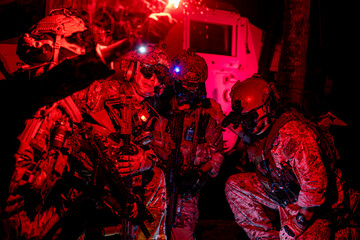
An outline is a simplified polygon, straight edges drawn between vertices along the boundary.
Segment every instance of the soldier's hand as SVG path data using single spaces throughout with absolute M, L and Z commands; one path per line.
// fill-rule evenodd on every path
M 115 164 L 118 172 L 122 177 L 135 174 L 139 172 L 141 165 L 145 160 L 144 159 L 144 152 L 140 147 L 136 154 L 132 155 L 120 155 L 117 160 Z
M 150 43 L 157 43 L 165 38 L 171 28 L 175 25 L 176 21 L 169 13 L 152 13 L 145 21 L 143 25 L 143 29 L 142 32 L 143 36 L 143 40 Z
M 152 167 L 155 157 L 156 159 L 155 153 L 154 155 L 152 151 L 145 151 L 142 149 L 138 147 L 139 151 L 138 150 L 137 154 L 131 155 L 120 155 L 118 158 L 116 163 L 115 163 L 117 170 L 121 177 L 123 177 L 131 175 L 150 169 Z
M 104 204 L 106 206 L 116 215 L 120 217 L 125 217 L 131 219 L 132 219 L 136 218 L 138 214 L 137 205 L 136 203 L 131 203 L 133 204 L 127 203 L 123 206 L 121 206 L 119 202 L 113 197 L 111 195 L 107 195 L 102 197 L 101 197 Z

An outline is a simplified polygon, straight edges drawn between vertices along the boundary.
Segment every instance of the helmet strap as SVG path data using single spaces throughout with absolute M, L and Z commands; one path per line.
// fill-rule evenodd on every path
M 54 45 L 54 51 L 53 60 L 50 65 L 50 69 L 51 68 L 56 65 L 58 64 L 59 60 L 60 44 L 61 39 L 61 35 L 57 34 L 56 37 Z
M 129 82 L 134 82 L 135 80 L 135 75 L 137 74 L 137 70 L 140 64 L 140 62 L 136 61 L 131 61 L 129 64 L 128 70 L 127 73 L 127 77 L 130 77 L 128 78 L 127 78 Z M 130 72 L 132 73 L 130 74 L 132 75 L 128 76 Z M 129 69 L 132 68 L 131 70 Z
M 261 122 L 259 121 L 264 120 L 264 125 L 260 131 L 255 134 L 256 135 L 260 135 L 265 132 L 268 128 L 270 124 L 269 119 L 269 115 L 267 114 L 261 117 L 256 121 Z

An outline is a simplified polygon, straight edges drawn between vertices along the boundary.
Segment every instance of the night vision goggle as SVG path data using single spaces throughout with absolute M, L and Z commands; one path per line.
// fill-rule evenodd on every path
M 162 53 L 158 51 L 155 47 L 149 44 L 150 45 L 140 45 L 131 57 L 131 60 L 128 67 L 130 69 L 132 64 L 133 71 L 131 72 L 135 73 L 138 66 L 141 73 L 146 79 L 150 79 L 154 74 L 161 83 L 166 85 L 170 85 L 174 82 L 170 76 L 168 67 L 166 65 L 166 61 L 160 56 Z M 154 57 L 154 53 L 158 53 L 158 56 Z M 139 62 L 139 64 L 136 63 Z
M 227 127 L 228 125 L 233 124 L 233 128 L 236 129 L 241 125 L 243 129 L 248 131 L 251 132 L 256 127 L 258 122 L 264 118 L 266 117 L 266 115 L 259 118 L 258 112 L 256 111 L 264 106 L 262 105 L 248 112 L 244 113 L 242 112 L 243 108 L 240 100 L 236 100 L 234 104 L 232 106 L 232 111 L 223 119 L 222 123 L 221 123 L 223 127 Z

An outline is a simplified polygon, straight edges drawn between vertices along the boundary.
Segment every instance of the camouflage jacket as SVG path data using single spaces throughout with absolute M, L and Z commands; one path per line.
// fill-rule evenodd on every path
M 185 112 L 184 122 L 182 131 L 183 135 L 181 145 L 182 161 L 181 159 L 180 174 L 194 169 L 201 169 L 213 177 L 217 176 L 223 161 L 223 147 L 222 128 L 216 117 L 220 108 L 218 103 L 210 99 L 211 107 L 209 108 L 200 107 L 193 110 L 184 110 Z M 153 133 L 154 139 L 152 143 L 154 152 L 160 157 L 160 165 L 165 169 L 171 152 L 174 148 L 171 133 L 172 129 L 174 126 L 174 118 L 169 119 L 161 118 Z

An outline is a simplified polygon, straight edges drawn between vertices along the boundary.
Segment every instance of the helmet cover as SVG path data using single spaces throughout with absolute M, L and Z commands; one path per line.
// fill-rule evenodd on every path
M 271 85 L 259 76 L 255 75 L 241 82 L 240 81 L 236 82 L 232 88 L 230 93 L 231 99 L 231 106 L 233 110 L 226 118 L 226 123 L 222 122 L 225 126 L 232 122 L 235 128 L 241 123 L 243 129 L 248 133 L 259 135 L 263 133 L 268 129 L 270 122 L 270 110 L 269 106 L 271 98 L 272 89 Z
M 188 50 L 174 57 L 171 62 L 170 69 L 170 73 L 173 79 L 177 81 L 181 81 L 183 87 L 189 90 L 194 90 L 198 88 L 199 84 L 204 84 L 208 77 L 208 67 L 204 58 L 196 54 L 194 50 L 188 49 Z
M 65 9 L 55 9 L 51 11 L 49 15 L 40 20 L 37 24 L 34 25 L 30 31 L 31 35 L 38 35 L 42 33 L 52 33 L 56 35 L 61 35 L 65 37 L 69 37 L 76 32 L 82 32 L 87 29 L 83 20 L 78 17 L 73 15 L 69 10 Z
M 239 81 L 235 83 L 231 90 L 230 95 L 231 99 L 231 103 L 233 110 L 240 110 L 241 108 L 242 113 L 246 113 L 255 110 L 264 105 L 268 98 L 271 92 L 271 88 L 270 84 L 260 77 L 255 75 L 241 82 Z

